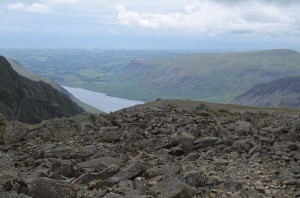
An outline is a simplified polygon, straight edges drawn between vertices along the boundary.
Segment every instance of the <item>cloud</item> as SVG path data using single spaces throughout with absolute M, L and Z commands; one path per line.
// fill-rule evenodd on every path
M 26 4 L 20 3 L 22 2 L 18 2 L 16 3 L 8 4 L 7 7 L 10 10 L 19 11 L 35 13 L 45 13 L 49 11 L 49 7 L 47 5 L 39 3 Z
M 280 2 L 271 4 L 266 1 L 260 1 L 256 0 L 250 1 L 241 1 L 235 0 L 236 4 L 229 3 L 229 1 L 213 0 L 187 0 L 184 7 L 181 11 L 164 13 L 142 12 L 128 10 L 124 5 L 117 5 L 118 19 L 120 24 L 132 27 L 136 27 L 144 29 L 174 30 L 198 34 L 215 36 L 220 35 L 243 35 L 247 34 L 256 35 L 280 36 L 295 35 L 300 36 L 300 15 L 299 17 L 300 4 L 295 1 L 288 1 L 290 5 L 280 5 Z

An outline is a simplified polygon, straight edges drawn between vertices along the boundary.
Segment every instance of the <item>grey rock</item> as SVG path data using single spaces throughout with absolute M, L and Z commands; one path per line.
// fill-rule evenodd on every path
M 101 182 L 97 184 L 97 188 L 101 188 L 103 186 L 111 186 L 120 182 L 121 181 L 134 179 L 136 177 L 146 170 L 148 167 L 147 163 L 144 163 L 146 162 L 139 160 L 135 160 L 137 161 L 134 161 L 128 166 L 124 169 L 119 172 L 112 177 L 109 178 L 103 182 Z
M 110 166 L 115 164 L 116 165 L 121 166 L 123 162 L 123 160 L 115 158 L 109 157 L 100 157 L 102 158 L 97 158 L 88 160 L 84 162 L 79 163 L 77 164 L 80 168 L 85 170 L 85 172 L 99 172 L 104 170 Z
M 5 144 L 9 144 L 18 142 L 22 140 L 25 136 L 27 133 L 27 129 L 28 125 L 20 122 L 18 121 L 14 121 L 6 124 L 5 130 L 3 136 L 3 143 Z
M 194 141 L 194 148 L 196 149 L 200 149 L 210 147 L 214 147 L 216 142 L 220 139 L 219 138 L 213 137 L 206 137 L 202 138 L 199 138 Z
M 193 198 L 196 193 L 196 190 L 190 186 L 176 178 L 168 176 L 154 186 L 149 189 L 150 193 L 151 193 L 154 195 L 162 195 L 162 197 L 167 198 Z
M 70 160 L 55 160 L 52 164 L 50 171 L 57 173 L 69 178 L 74 177 L 78 177 L 80 174 L 80 170 L 79 166 L 75 164 L 76 163 Z
M 0 192 L 0 197 L 3 198 L 33 198 L 24 194 L 18 194 L 17 192 L 13 191 L 9 192 Z
M 151 178 L 160 175 L 169 175 L 174 176 L 182 171 L 182 169 L 180 165 L 178 164 L 171 164 L 169 165 L 164 165 L 160 167 L 154 166 L 146 170 L 145 173 L 146 177 Z
M 206 185 L 207 181 L 208 180 L 206 176 L 203 172 L 197 170 L 193 170 L 189 172 L 181 178 L 181 182 L 182 181 L 187 184 L 191 186 L 198 187 L 204 187 Z
M 76 198 L 76 193 L 74 192 L 69 184 L 61 182 L 49 178 L 41 177 L 43 178 L 38 178 L 32 182 L 29 186 L 29 195 L 33 197 L 53 198 Z
M 120 195 L 112 192 L 111 192 L 107 194 L 103 197 L 106 198 L 120 198 L 124 197 Z
M 133 188 L 141 191 L 144 191 L 146 187 L 145 184 L 145 179 L 142 177 L 136 177 L 133 181 Z
M 295 151 L 299 150 L 300 146 L 300 144 L 293 143 L 289 143 L 291 144 L 288 144 L 287 149 L 289 149 L 291 151 Z
M 179 156 L 184 154 L 185 153 L 184 150 L 178 147 L 172 147 L 170 150 L 170 154 L 172 155 Z
M 113 176 L 114 175 L 119 171 L 120 167 L 120 166 L 113 164 L 101 172 L 97 173 L 90 173 L 84 174 L 82 175 L 72 182 L 73 185 L 76 185 L 87 184 L 92 181 L 97 180 L 104 180 L 108 178 Z
M 70 155 L 75 149 L 69 146 L 60 146 L 50 150 L 45 151 L 45 154 L 44 154 L 46 158 L 61 158 L 65 159 L 69 157 Z
M 179 137 L 177 138 L 176 138 L 172 140 L 166 144 L 165 144 L 162 146 L 157 147 L 156 149 L 158 150 L 162 148 L 169 149 L 173 147 L 179 147 L 185 152 L 192 151 L 194 149 L 193 146 L 193 142 L 194 140 L 190 138 L 183 137 Z
M 249 133 L 252 125 L 250 122 L 242 121 L 238 120 L 240 121 L 238 121 L 235 123 L 237 126 L 235 130 L 235 131 L 237 134 L 245 136 L 246 135 Z
M 122 134 L 120 132 L 116 131 L 106 131 L 108 132 L 104 131 L 106 132 L 101 132 L 100 136 L 103 141 L 106 142 L 113 142 L 120 141 L 122 138 Z

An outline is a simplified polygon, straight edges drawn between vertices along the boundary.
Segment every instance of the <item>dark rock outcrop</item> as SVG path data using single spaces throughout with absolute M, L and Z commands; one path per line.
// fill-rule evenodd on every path
M 55 89 L 50 85 L 41 81 L 37 82 L 28 79 L 20 75 L 15 71 L 12 68 L 10 64 L 4 57 L 0 56 L 0 71 L 1 69 L 0 78 L 0 113 L 4 115 L 7 119 L 12 120 L 17 120 L 28 123 L 36 123 L 40 122 L 45 119 L 49 119 L 57 117 L 61 117 L 65 116 L 68 117 L 73 116 L 79 113 L 83 113 L 83 110 L 79 107 L 67 96 Z

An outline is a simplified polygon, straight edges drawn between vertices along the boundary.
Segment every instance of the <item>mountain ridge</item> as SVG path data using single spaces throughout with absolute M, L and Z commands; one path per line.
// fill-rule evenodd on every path
M 141 60 L 133 60 L 125 67 L 114 74 L 110 75 L 106 81 L 93 88 L 106 93 L 115 96 L 146 101 L 154 100 L 157 98 L 165 98 L 201 100 L 213 102 L 228 102 L 240 94 L 252 87 L 254 84 L 267 82 L 274 79 L 295 74 L 300 74 L 300 53 L 293 50 L 281 49 L 277 50 L 268 50 L 253 52 L 242 52 L 215 54 L 197 54 L 181 55 L 170 58 L 165 58 Z
M 276 79 L 267 83 L 256 85 L 244 93 L 235 98 L 232 102 L 237 104 L 246 105 L 256 106 L 277 107 L 285 107 L 300 108 L 300 75 L 298 76 L 292 76 Z
M 81 101 L 74 97 L 74 96 L 61 86 L 52 80 L 49 79 L 36 74 L 30 71 L 23 67 L 20 63 L 15 60 L 11 58 L 7 58 L 6 56 L 6 58 L 9 62 L 15 71 L 22 76 L 23 76 L 34 81 L 42 81 L 51 85 L 51 86 L 59 91 L 64 94 L 68 95 L 73 102 L 74 102 L 82 108 L 87 112 L 92 113 L 103 113 L 103 112 Z
M 41 81 L 36 82 L 24 77 L 20 75 L 12 68 L 10 62 L 4 57 L 0 55 L 0 71 L 1 69 L 0 78 L 0 112 L 10 120 L 19 120 L 28 123 L 36 123 L 40 122 L 45 119 L 51 119 L 49 118 L 68 116 L 73 116 L 79 113 L 85 112 L 78 106 L 66 95 L 53 88 L 51 85 Z

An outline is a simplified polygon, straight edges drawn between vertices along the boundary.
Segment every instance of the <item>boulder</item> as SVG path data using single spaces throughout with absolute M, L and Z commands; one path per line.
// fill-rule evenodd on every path
M 160 195 L 165 198 L 193 198 L 196 193 L 196 190 L 190 186 L 178 179 L 170 176 L 167 176 L 160 182 L 155 185 L 149 189 L 150 193 L 151 193 L 155 196 Z
M 119 171 L 120 167 L 120 166 L 113 164 L 104 170 L 98 173 L 90 173 L 84 174 L 82 175 L 72 182 L 72 184 L 80 185 L 81 184 L 87 184 L 92 181 L 97 180 L 104 180 L 111 177 L 117 173 Z
M 98 172 L 102 171 L 112 165 L 116 165 L 121 166 L 123 162 L 123 160 L 115 158 L 109 157 L 100 157 L 102 158 L 97 158 L 88 160 L 77 164 L 80 168 L 86 170 L 85 172 Z
M 99 188 L 103 186 L 111 186 L 120 182 L 120 181 L 129 180 L 133 179 L 138 176 L 148 168 L 148 164 L 145 162 L 141 160 L 136 160 L 132 162 L 127 166 L 127 167 L 116 174 L 112 177 L 111 177 L 107 179 L 103 181 L 105 182 L 100 182 L 97 184 L 97 188 Z
M 202 137 L 204 138 L 199 138 L 197 139 L 193 142 L 195 150 L 196 149 L 201 149 L 210 147 L 214 147 L 216 142 L 220 139 L 216 137 Z
M 78 177 L 80 174 L 80 170 L 79 166 L 74 163 L 73 161 L 69 160 L 57 160 L 52 163 L 51 171 L 57 173 L 69 178 L 74 177 Z
M 24 194 L 18 194 L 17 192 L 13 191 L 9 192 L 0 192 L 0 197 L 3 198 L 33 198 Z
M 20 122 L 18 121 L 14 121 L 10 122 L 6 125 L 5 130 L 3 136 L 3 142 L 4 144 L 8 144 L 15 143 L 22 140 L 25 136 L 27 133 L 27 129 L 28 125 Z
M 181 178 L 181 182 L 182 181 L 187 184 L 191 186 L 198 187 L 204 187 L 206 185 L 207 179 L 206 175 L 202 172 L 197 170 L 193 170 L 189 172 Z
M 44 177 L 43 177 L 35 179 L 30 185 L 29 183 L 29 195 L 33 197 L 54 198 L 76 198 L 76 193 L 72 190 L 71 186 L 67 183 L 62 182 L 48 178 Z

